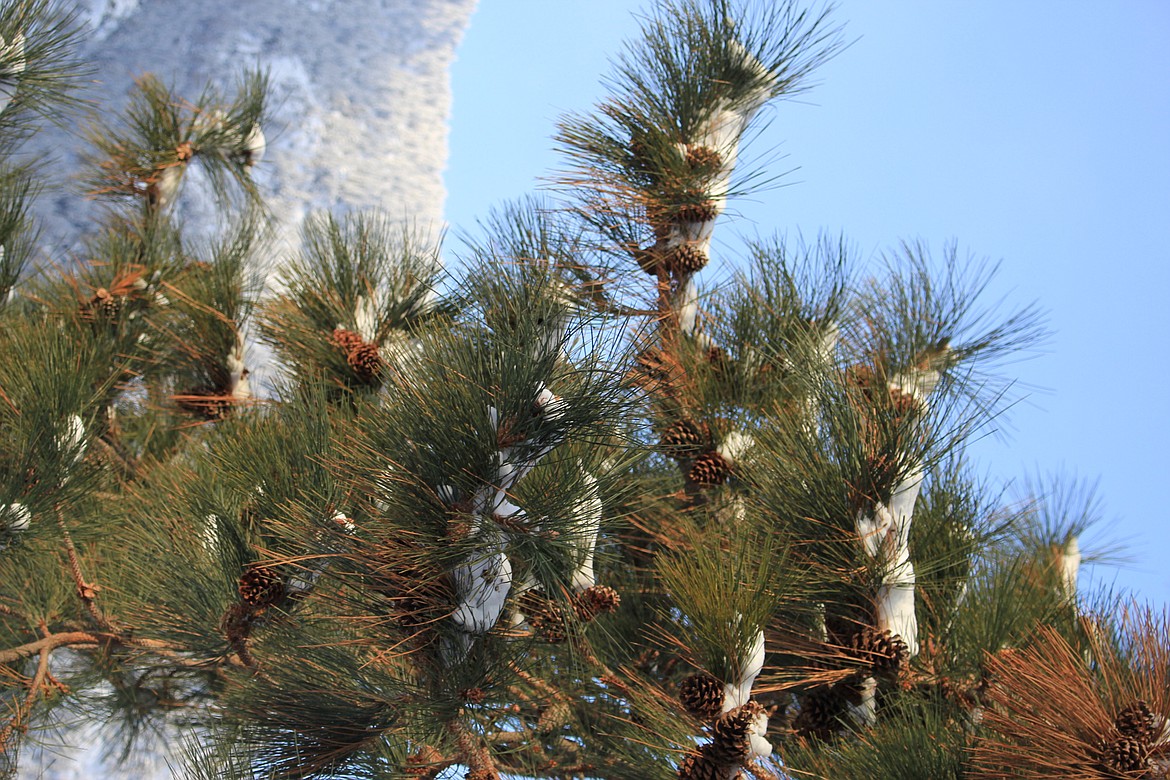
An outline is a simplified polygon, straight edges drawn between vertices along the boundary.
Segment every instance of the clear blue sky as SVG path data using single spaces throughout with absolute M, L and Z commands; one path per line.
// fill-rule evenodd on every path
M 1010 415 L 1010 437 L 985 440 L 975 450 L 979 462 L 997 479 L 1059 470 L 1099 482 L 1107 520 L 1094 536 L 1127 542 L 1133 562 L 1122 570 L 1100 567 L 1085 574 L 1130 589 L 1156 604 L 1170 603 L 1170 461 L 1170 361 L 1159 346 L 1170 333 L 1170 3 L 1165 0 L 965 0 L 840 0 L 835 15 L 854 44 L 819 71 L 819 86 L 799 99 L 770 108 L 770 125 L 750 151 L 778 150 L 775 171 L 794 169 L 780 187 L 737 205 L 743 219 L 721 232 L 814 234 L 823 229 L 846 234 L 868 258 L 906 239 L 922 239 L 938 250 L 950 239 L 975 255 L 1003 261 L 997 292 L 1018 303 L 1039 300 L 1055 333 L 1044 356 L 1010 368 L 1032 392 Z M 611 55 L 636 29 L 631 0 L 480 0 L 453 72 L 454 106 L 446 214 L 452 226 L 470 226 L 494 204 L 529 193 L 559 163 L 549 142 L 556 119 L 564 111 L 589 109 L 603 93 L 599 80 Z

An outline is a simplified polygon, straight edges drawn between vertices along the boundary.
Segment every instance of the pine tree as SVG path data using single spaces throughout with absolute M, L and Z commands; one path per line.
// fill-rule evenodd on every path
M 731 203 L 769 179 L 742 162 L 764 105 L 801 94 L 846 39 L 827 11 L 783 3 L 664 0 L 614 65 L 607 102 L 561 121 L 556 139 L 568 162 L 549 196 L 499 207 L 443 264 L 429 237 L 377 213 L 317 214 L 305 222 L 302 249 L 267 280 L 264 201 L 250 174 L 264 154 L 265 82 L 260 73 L 188 100 L 146 76 L 120 118 L 95 124 L 88 191 L 110 205 L 76 258 L 41 257 L 28 205 L 38 186 L 36 162 L 17 163 L 19 142 L 41 122 L 77 109 L 71 21 L 42 0 L 20 0 L 0 8 L 0 355 L 0 772 L 62 707 L 107 721 L 128 755 L 154 726 L 186 735 L 186 778 L 292 777 L 917 778 L 1153 778 L 1170 776 L 1170 659 L 1164 617 L 1078 595 L 1079 535 L 1095 513 L 1092 495 L 1059 486 L 1013 502 L 977 474 L 964 449 L 1010 401 L 1003 359 L 1025 353 L 1044 336 L 1036 308 L 1002 311 L 979 300 L 994 269 L 950 247 L 904 244 L 865 269 L 844 237 L 749 242 L 719 258 L 740 272 L 720 275 L 711 255 L 730 242 Z M 217 235 L 199 239 L 180 218 L 187 171 L 201 166 L 223 212 Z

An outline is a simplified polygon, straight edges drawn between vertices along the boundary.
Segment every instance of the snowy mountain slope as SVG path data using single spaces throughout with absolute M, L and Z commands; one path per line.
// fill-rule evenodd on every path
M 379 207 L 437 231 L 441 227 L 444 193 L 441 176 L 447 157 L 447 127 L 451 98 L 447 70 L 477 0 L 82 0 L 77 11 L 93 32 L 84 53 L 99 68 L 92 97 L 101 106 L 122 106 L 136 76 L 151 71 L 186 95 L 197 96 L 210 81 L 228 90 L 244 67 L 267 68 L 272 91 L 266 155 L 255 174 L 275 218 L 279 255 L 296 245 L 300 220 L 313 209 Z M 45 748 L 25 747 L 17 775 L 22 780 L 96 780 L 119 777 L 170 778 L 165 734 L 155 750 L 140 751 L 133 769 L 102 761 L 100 729 L 92 725 L 44 735 Z M 45 225 L 45 238 L 62 253 L 75 252 L 80 231 L 97 208 L 71 192 L 42 197 L 37 210 Z M 48 127 L 32 141 L 33 151 L 52 152 L 58 178 L 76 175 L 84 142 L 60 129 Z M 182 206 L 199 221 L 211 225 L 212 205 L 183 197 Z M 83 748 L 62 749 L 62 743 Z
M 308 211 L 319 208 L 379 206 L 425 225 L 440 225 L 444 197 L 441 174 L 446 161 L 450 94 L 447 70 L 476 0 L 260 0 L 189 2 L 170 0 L 86 0 L 78 9 L 95 30 L 85 53 L 100 69 L 93 97 L 101 106 L 122 106 L 136 76 L 151 71 L 185 95 L 197 96 L 209 82 L 230 89 L 241 70 L 259 65 L 269 71 L 272 90 L 270 118 L 265 127 L 270 146 L 256 174 L 280 225 L 280 238 L 295 241 L 296 226 Z M 71 244 L 83 219 L 74 194 L 46 198 L 40 210 L 50 233 Z M 36 144 L 61 156 L 61 172 L 75 173 L 84 143 L 56 129 L 42 132 Z M 185 204 L 197 214 L 210 215 L 208 204 Z

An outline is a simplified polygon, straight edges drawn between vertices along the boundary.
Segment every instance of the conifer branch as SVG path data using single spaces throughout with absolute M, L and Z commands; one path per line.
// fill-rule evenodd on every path
M 43 694 L 42 689 L 49 676 L 49 660 L 52 648 L 47 646 L 40 649 L 36 672 L 27 686 L 28 691 L 23 703 L 16 703 L 12 705 L 14 712 L 5 725 L 0 730 L 0 756 L 6 753 L 15 735 L 15 731 L 21 730 L 36 701 Z
M 64 646 L 78 646 L 99 645 L 109 638 L 101 634 L 82 631 L 72 631 L 68 632 L 51 634 L 38 640 L 5 650 L 0 650 L 0 664 L 15 662 L 46 650 L 51 651 Z

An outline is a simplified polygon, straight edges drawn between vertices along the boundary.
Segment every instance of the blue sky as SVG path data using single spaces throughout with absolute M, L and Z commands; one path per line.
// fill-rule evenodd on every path
M 1054 333 L 1042 357 L 1009 367 L 1030 396 L 1009 414 L 1010 431 L 979 443 L 974 455 L 991 476 L 1002 479 L 1057 471 L 1099 483 L 1105 519 L 1083 546 L 1091 553 L 1094 539 L 1126 542 L 1132 562 L 1122 569 L 1098 567 L 1087 575 L 1132 591 L 1161 606 L 1170 602 L 1170 518 L 1164 508 L 1170 480 L 1166 449 L 1170 439 L 1170 363 L 1159 346 L 1170 332 L 1170 19 L 1170 1 L 938 0 L 840 0 L 835 13 L 852 45 L 818 72 L 818 86 L 798 99 L 770 107 L 768 127 L 748 152 L 775 152 L 774 172 L 791 170 L 778 187 L 738 203 L 739 222 L 720 228 L 726 245 L 734 246 L 727 231 L 748 234 L 843 232 L 868 259 L 906 240 L 922 240 L 937 251 L 954 239 L 962 252 L 1003 262 L 993 294 L 1018 305 L 1038 300 Z M 494 204 L 531 192 L 559 164 L 550 140 L 558 115 L 590 108 L 604 93 L 599 81 L 621 41 L 637 31 L 631 0 L 480 0 L 453 70 L 454 101 L 446 217 L 454 227 L 473 225 Z

